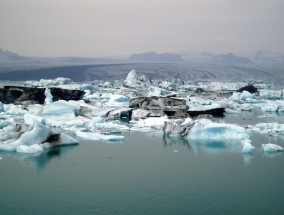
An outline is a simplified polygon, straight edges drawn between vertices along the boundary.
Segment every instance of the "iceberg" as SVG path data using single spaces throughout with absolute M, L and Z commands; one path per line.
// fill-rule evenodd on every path
M 41 145 L 44 149 L 48 149 L 54 147 L 65 146 L 74 145 L 78 145 L 79 143 L 79 141 L 72 137 L 64 133 L 59 133 L 61 134 L 55 134 L 50 137 L 42 144 Z
M 259 95 L 261 98 L 272 99 L 283 99 L 283 90 L 278 90 L 280 91 L 265 89 L 260 89 L 259 91 Z
M 280 146 L 275 144 L 269 143 L 265 144 L 262 144 L 263 151 L 267 153 L 271 153 L 276 152 L 283 151 L 283 147 Z
M 250 140 L 248 139 L 244 139 L 242 142 L 243 146 L 242 147 L 242 152 L 245 153 L 251 153 L 255 148 L 256 147 L 252 145 Z
M 86 132 L 77 131 L 76 134 L 76 136 L 81 138 L 83 139 L 96 141 L 97 140 L 109 141 L 116 142 L 124 141 L 125 137 L 124 136 L 114 135 L 105 135 L 100 133 Z
M 166 121 L 169 121 L 168 117 L 166 116 L 162 117 L 152 117 L 144 119 L 139 119 L 141 120 L 137 121 L 135 125 L 139 127 L 163 127 Z
M 19 139 L 16 140 L 12 142 L 10 142 L 6 144 L 5 143 L 0 144 L 0 150 L 15 151 L 17 150 L 17 147 L 22 145 L 29 146 L 36 144 L 40 144 L 46 140 L 51 134 L 51 133 L 50 129 L 43 124 L 34 120 L 33 127 L 33 129 L 22 134 Z M 37 147 L 35 145 L 35 147 L 31 149 L 27 149 L 25 146 L 23 150 L 32 150 Z M 20 151 L 22 150 L 21 148 Z
M 57 120 L 68 119 L 73 119 L 77 115 L 80 110 L 80 106 L 63 100 L 59 100 L 59 101 L 54 102 L 45 106 L 41 114 L 39 115 L 45 118 L 52 118 Z
M 148 97 L 155 96 L 167 96 L 172 94 L 173 93 L 169 91 L 158 87 L 152 87 L 154 86 L 150 87 L 148 90 L 148 94 L 147 95 Z
M 47 105 L 52 103 L 53 101 L 53 97 L 51 93 L 49 88 L 46 88 L 44 94 L 46 98 L 45 97 L 45 102 L 43 102 Z
M 284 124 L 280 124 L 276 122 L 272 123 L 260 123 L 256 124 L 254 129 L 252 130 L 259 131 L 261 133 L 268 134 L 274 136 L 276 136 L 280 134 L 284 134 Z
M 229 98 L 230 100 L 237 101 L 242 100 L 244 101 L 254 99 L 254 95 L 248 92 L 248 91 L 244 91 L 240 93 L 238 92 L 233 92 L 233 95 L 230 97 Z
M 232 140 L 238 139 L 240 140 L 249 138 L 249 136 L 245 129 L 242 127 L 237 125 L 225 123 L 219 123 L 210 121 L 212 120 L 206 119 L 201 119 L 197 121 L 196 121 L 194 125 L 189 131 L 187 137 L 188 138 L 194 140 L 225 140 L 223 139 Z
M 108 106 L 128 106 L 129 98 L 127 96 L 112 94 L 109 95 L 109 101 L 105 104 Z

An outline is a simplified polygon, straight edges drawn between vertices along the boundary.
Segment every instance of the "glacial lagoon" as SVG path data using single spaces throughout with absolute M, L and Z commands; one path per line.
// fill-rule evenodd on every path
M 134 122 L 112 120 L 120 131 L 122 138 L 107 140 L 108 135 L 95 136 L 96 140 L 87 139 L 90 131 L 95 132 L 103 126 L 114 126 L 108 121 L 101 122 L 101 118 L 95 116 L 90 120 L 72 114 L 80 103 L 56 103 L 51 101 L 43 107 L 36 105 L 29 105 L 23 109 L 10 105 L 3 105 L 3 110 L 1 114 L 2 137 L 7 134 L 3 131 L 16 123 L 28 123 L 33 124 L 34 119 L 38 120 L 47 127 L 56 127 L 52 132 L 63 132 L 78 141 L 78 145 L 70 145 L 64 140 L 66 144 L 61 147 L 52 147 L 39 144 L 42 150 L 31 153 L 30 148 L 31 143 L 25 143 L 27 147 L 18 151 L 0 150 L 0 166 L 1 214 L 130 214 L 283 214 L 284 185 L 283 152 L 264 152 L 262 144 L 272 143 L 283 147 L 284 136 L 283 132 L 284 114 L 282 110 L 282 99 L 264 100 L 258 104 L 249 94 L 241 93 L 231 99 L 227 100 L 225 106 L 228 111 L 223 117 L 217 116 L 213 119 L 226 125 L 235 124 L 245 129 L 251 143 L 255 148 L 248 153 L 242 152 L 243 140 L 239 139 L 215 140 L 217 139 L 201 140 L 165 134 L 161 126 L 154 124 L 147 129 L 135 125 L 145 125 L 150 122 L 138 120 Z M 104 93 L 99 95 L 88 92 L 89 99 L 100 100 L 90 104 L 103 109 L 105 104 L 113 106 L 115 102 L 123 104 L 119 107 L 125 107 L 125 97 L 106 96 L 105 92 L 115 93 L 109 83 L 103 83 Z M 212 100 L 206 98 L 194 100 L 198 107 L 205 106 L 215 107 L 215 102 L 225 105 L 223 102 Z M 64 116 L 61 112 L 60 120 L 55 119 L 60 116 L 52 111 L 53 103 L 67 111 Z M 170 93 L 168 89 L 156 89 L 150 93 Z M 100 110 L 96 109 L 96 115 L 103 115 L 104 111 Z M 277 91 L 264 91 L 278 96 Z M 87 117 L 88 112 L 79 112 Z M 123 129 L 123 125 L 133 129 Z M 240 110 L 252 106 L 252 109 Z M 157 120 L 149 123 L 161 123 Z M 82 136 L 78 131 L 87 134 Z

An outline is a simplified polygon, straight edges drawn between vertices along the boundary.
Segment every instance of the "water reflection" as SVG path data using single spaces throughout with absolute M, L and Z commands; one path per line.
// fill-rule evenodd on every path
M 4 158 L 3 159 L 11 157 L 20 161 L 25 164 L 30 166 L 33 167 L 36 172 L 41 171 L 49 164 L 52 159 L 57 158 L 61 158 L 67 153 L 71 150 L 77 146 L 75 145 L 67 145 L 69 146 L 59 147 L 55 147 L 42 151 L 44 152 L 34 154 L 30 154 L 18 153 L 14 152 L 0 151 L 0 156 Z
M 165 135 L 163 137 L 164 146 L 168 147 L 169 146 L 179 145 L 178 144 L 184 145 L 195 153 L 205 152 L 210 153 L 217 153 L 226 151 L 229 152 L 241 152 L 241 149 L 242 145 L 240 140 L 189 140 L 185 138 L 177 137 L 172 137 Z
M 276 151 L 274 152 L 263 152 L 263 155 L 266 157 L 270 158 L 274 158 L 279 156 L 283 154 L 283 151 Z

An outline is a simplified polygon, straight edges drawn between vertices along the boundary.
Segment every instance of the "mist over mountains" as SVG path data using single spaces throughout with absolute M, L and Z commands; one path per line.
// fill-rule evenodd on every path
M 60 57 L 32 57 L 22 56 L 12 51 L 4 50 L 0 48 L 0 64 L 6 63 L 9 64 L 19 64 L 50 65 L 84 65 L 89 64 L 112 63 L 131 63 L 135 62 L 140 63 L 154 62 L 161 63 L 177 63 L 198 62 L 202 62 L 220 64 L 238 64 L 261 63 L 284 63 L 284 54 L 280 52 L 276 52 L 267 50 L 260 50 L 250 59 L 247 57 L 240 56 L 233 53 L 219 54 L 219 55 L 207 52 L 203 52 L 192 57 L 192 55 L 188 56 L 184 54 L 172 53 L 159 53 L 152 51 L 153 52 L 136 53 L 132 54 L 127 58 L 103 58 L 81 57 L 72 56 Z

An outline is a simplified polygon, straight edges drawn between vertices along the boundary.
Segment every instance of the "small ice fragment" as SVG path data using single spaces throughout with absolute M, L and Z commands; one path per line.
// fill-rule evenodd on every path
M 77 131 L 76 134 L 76 136 L 81 138 L 83 139 L 92 140 L 96 141 L 94 140 L 112 141 L 116 142 L 117 141 L 122 141 L 126 138 L 124 136 L 114 135 L 106 135 L 98 133 L 86 132 Z
M 0 161 L 1 160 L 4 158 L 0 157 Z
M 262 144 L 263 151 L 266 152 L 274 152 L 283 151 L 283 147 L 280 146 L 275 144 L 268 143 L 266 144 Z
M 173 152 L 178 152 L 178 150 L 173 150 Z
M 242 152 L 245 153 L 251 153 L 254 148 L 255 150 L 255 146 L 253 146 L 250 142 L 250 140 L 246 139 L 244 140 L 243 140 L 242 144 L 243 144 L 242 148 Z

